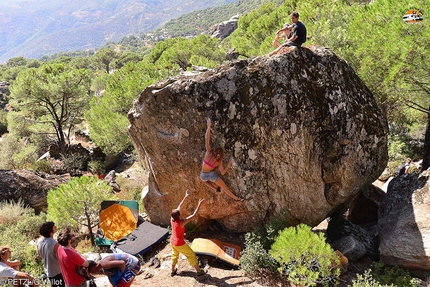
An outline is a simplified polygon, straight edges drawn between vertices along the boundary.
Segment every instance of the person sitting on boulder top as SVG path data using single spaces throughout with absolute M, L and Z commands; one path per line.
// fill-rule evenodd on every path
M 276 32 L 274 41 L 273 42 L 274 47 L 277 48 L 281 45 L 280 44 L 279 40 L 283 38 L 285 42 L 286 41 L 287 41 L 290 36 L 292 30 L 292 26 L 289 25 L 289 23 L 285 23 L 283 27 L 284 28 L 282 28 Z
M 412 159 L 408 158 L 405 163 L 400 166 L 399 169 L 399 176 L 409 174 L 410 172 L 410 168 L 411 160 Z
M 185 196 L 178 206 L 177 209 L 173 209 L 171 213 L 171 220 L 172 232 L 170 242 L 171 242 L 172 252 L 171 259 L 172 257 L 172 267 L 171 276 L 175 276 L 177 274 L 177 270 L 176 265 L 178 261 L 179 255 L 181 253 L 187 257 L 189 264 L 195 268 L 198 276 L 206 274 L 206 272 L 200 268 L 198 264 L 198 260 L 194 252 L 189 245 L 185 242 L 184 237 L 185 226 L 195 217 L 204 199 L 200 199 L 196 208 L 193 214 L 184 219 L 180 218 L 181 214 L 181 209 L 183 204 L 185 200 L 189 195 L 188 190 Z
M 219 192 L 222 190 L 224 192 L 230 197 L 236 201 L 244 201 L 244 199 L 240 197 L 235 196 L 229 189 L 223 180 L 219 176 L 215 170 L 217 167 L 222 175 L 224 175 L 234 162 L 233 158 L 229 161 L 226 167 L 224 168 L 222 158 L 225 151 L 220 147 L 215 148 L 217 149 L 212 150 L 210 145 L 210 141 L 211 119 L 207 118 L 207 130 L 205 134 L 205 144 L 206 150 L 204 158 L 202 162 L 202 168 L 200 174 L 200 179 L 210 188 Z
M 304 42 L 305 44 L 307 36 L 307 31 L 305 25 L 300 21 L 299 20 L 299 13 L 297 12 L 293 12 L 290 14 L 290 18 L 293 24 L 292 25 L 292 31 L 289 35 L 289 36 L 283 44 L 279 46 L 273 51 L 268 55 L 271 56 L 277 54 L 283 47 L 288 46 L 292 46 L 301 47 Z M 283 27 L 280 31 L 284 29 Z

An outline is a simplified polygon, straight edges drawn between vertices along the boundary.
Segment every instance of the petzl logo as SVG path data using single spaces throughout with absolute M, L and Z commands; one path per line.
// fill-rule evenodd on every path
M 423 20 L 422 13 L 418 10 L 414 9 L 410 9 L 404 14 L 402 18 L 403 20 L 404 21 L 409 24 L 410 23 L 418 23 Z

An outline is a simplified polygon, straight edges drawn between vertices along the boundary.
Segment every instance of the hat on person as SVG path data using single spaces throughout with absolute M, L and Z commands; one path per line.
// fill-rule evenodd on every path
M 285 23 L 283 27 L 284 28 L 290 27 L 290 24 L 289 23 Z

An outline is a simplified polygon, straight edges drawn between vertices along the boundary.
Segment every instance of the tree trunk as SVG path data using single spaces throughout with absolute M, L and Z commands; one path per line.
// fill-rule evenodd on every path
M 427 118 L 427 123 L 425 135 L 424 144 L 423 158 L 421 171 L 423 171 L 427 170 L 430 166 L 430 108 L 429 106 L 429 111 L 427 114 L 428 120 Z
M 92 230 L 92 224 L 91 217 L 88 212 L 87 208 L 85 206 L 84 210 L 87 222 L 88 232 L 89 230 L 89 235 L 91 243 L 92 246 L 96 246 L 95 240 L 95 236 Z

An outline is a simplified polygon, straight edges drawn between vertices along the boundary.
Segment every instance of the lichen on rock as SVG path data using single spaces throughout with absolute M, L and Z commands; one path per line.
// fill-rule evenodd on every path
M 354 197 L 360 189 L 374 181 L 384 169 L 388 160 L 387 147 L 387 123 L 372 94 L 348 64 L 328 49 L 316 46 L 304 48 L 293 48 L 286 53 L 270 57 L 259 57 L 227 63 L 215 69 L 200 73 L 185 73 L 148 87 L 139 95 L 128 115 L 130 123 L 129 132 L 133 143 L 141 159 L 148 161 L 151 173 L 149 191 L 144 199 L 145 209 L 154 223 L 168 226 L 171 208 L 176 208 L 187 188 L 193 193 L 186 209 L 191 213 L 199 198 L 206 198 L 199 212 L 200 221 L 216 220 L 228 230 L 238 232 L 246 232 L 263 223 L 271 216 L 281 214 L 281 210 L 286 210 L 291 224 L 304 223 L 315 225 Z M 204 138 L 207 116 L 213 120 L 211 143 L 213 147 L 222 146 L 226 150 L 225 160 L 232 156 L 238 165 L 221 176 L 234 193 L 246 199 L 244 203 L 235 202 L 223 193 L 216 193 L 206 188 L 199 178 L 201 163 L 205 150 Z

